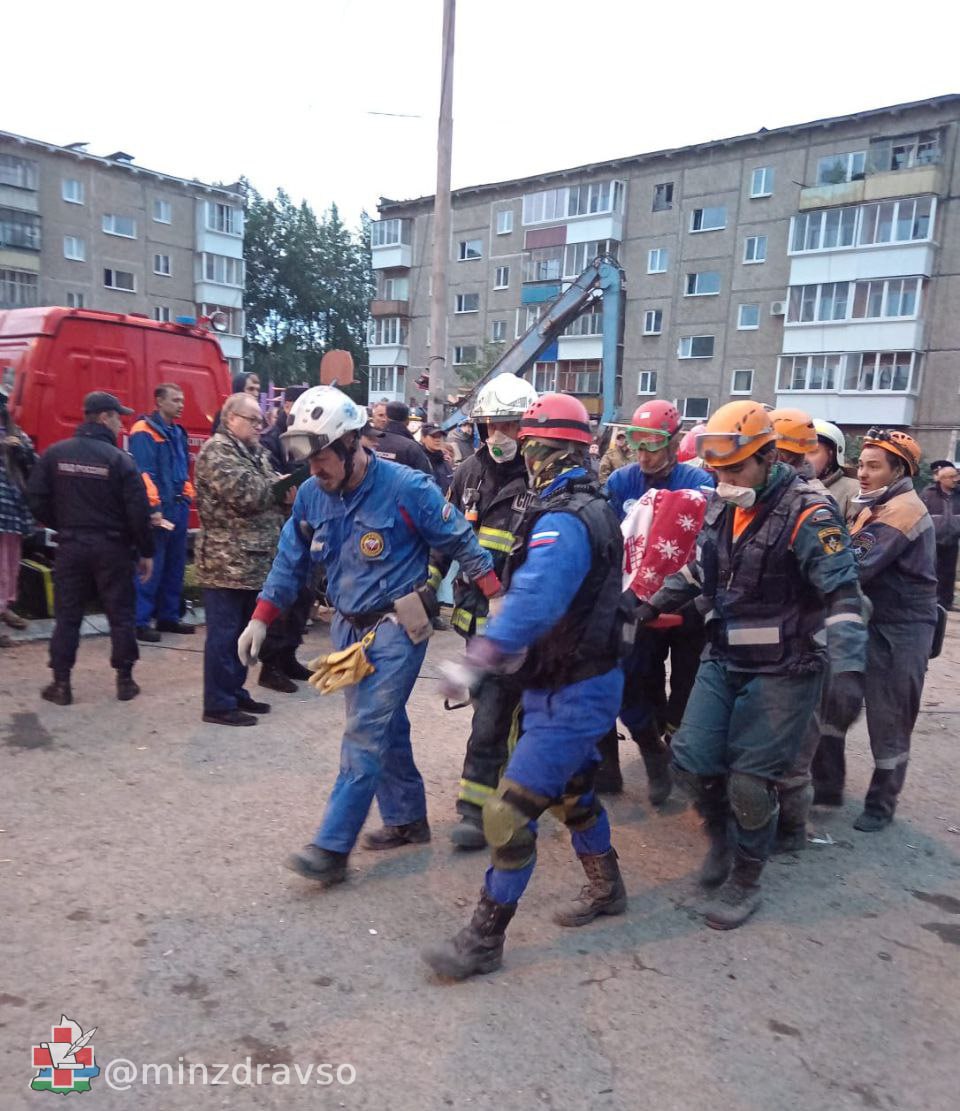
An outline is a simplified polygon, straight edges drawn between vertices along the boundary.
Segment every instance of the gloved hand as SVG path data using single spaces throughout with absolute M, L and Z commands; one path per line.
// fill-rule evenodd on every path
M 468 642 L 464 659 L 467 665 L 483 673 L 492 672 L 499 674 L 512 674 L 519 670 L 526 658 L 526 649 L 516 653 L 506 653 L 486 636 L 475 636 Z
M 637 607 L 635 613 L 638 626 L 647 624 L 653 621 L 660 615 L 659 611 L 648 602 L 641 601 Z
M 862 672 L 840 672 L 831 678 L 827 698 L 826 716 L 828 721 L 843 730 L 848 729 L 859 715 L 864 700 L 864 676 Z
M 254 617 L 248 624 L 239 637 L 237 644 L 238 657 L 242 665 L 248 667 L 257 662 L 263 644 L 266 637 L 268 627 L 266 623 Z
M 479 685 L 485 675 L 484 671 L 469 664 L 463 659 L 453 661 L 444 661 L 440 666 L 440 692 L 447 701 L 454 703 L 466 702 Z

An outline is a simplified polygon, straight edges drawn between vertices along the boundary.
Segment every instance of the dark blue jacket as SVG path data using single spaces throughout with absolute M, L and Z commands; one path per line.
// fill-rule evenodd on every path
M 626 517 L 635 502 L 642 497 L 650 486 L 672 491 L 686 489 L 697 489 L 703 486 L 713 488 L 715 484 L 713 477 L 705 470 L 686 463 L 677 463 L 663 481 L 657 481 L 650 484 L 638 463 L 632 463 L 618 469 L 611 474 L 605 487 L 611 505 L 621 522 Z
M 166 425 L 155 411 L 151 416 L 141 416 L 132 427 L 129 439 L 129 450 L 140 470 L 152 509 L 159 509 L 165 517 L 171 518 L 178 498 L 190 503 L 194 496 L 194 488 L 189 479 L 189 458 L 186 432 L 180 425 Z

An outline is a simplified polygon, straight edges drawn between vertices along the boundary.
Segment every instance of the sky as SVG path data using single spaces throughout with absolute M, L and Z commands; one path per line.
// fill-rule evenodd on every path
M 63 145 L 84 140 L 95 155 L 127 150 L 140 165 L 182 177 L 229 183 L 244 175 L 266 195 L 279 188 L 321 210 L 336 202 L 348 223 L 355 224 L 362 209 L 374 214 L 379 196 L 401 199 L 434 193 L 442 10 L 442 0 L 274 0 L 211 6 L 174 0 L 149 5 L 109 0 L 43 0 L 33 5 L 7 5 L 2 19 L 4 39 L 24 49 L 4 49 L 0 129 Z M 577 3 L 572 0 L 457 0 L 454 93 L 453 186 L 479 184 L 960 91 L 956 52 L 960 16 L 954 4 L 880 2 L 807 6 L 750 0 Z

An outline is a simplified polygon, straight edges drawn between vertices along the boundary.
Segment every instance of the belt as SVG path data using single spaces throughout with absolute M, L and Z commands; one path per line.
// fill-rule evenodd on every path
M 388 608 L 366 611 L 353 614 L 341 613 L 341 617 L 349 624 L 357 630 L 365 630 L 375 625 L 395 610 L 392 603 Z

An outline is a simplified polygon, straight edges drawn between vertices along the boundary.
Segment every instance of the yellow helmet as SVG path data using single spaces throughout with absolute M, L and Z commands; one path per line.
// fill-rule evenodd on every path
M 783 408 L 774 410 L 768 414 L 776 434 L 776 445 L 778 449 L 795 454 L 809 454 L 818 448 L 818 435 L 812 416 L 799 409 Z
M 698 453 L 708 466 L 722 467 L 735 465 L 755 454 L 762 448 L 777 439 L 770 418 L 771 414 L 758 402 L 744 400 L 732 402 L 720 407 L 709 419 L 704 430 L 697 438 Z

